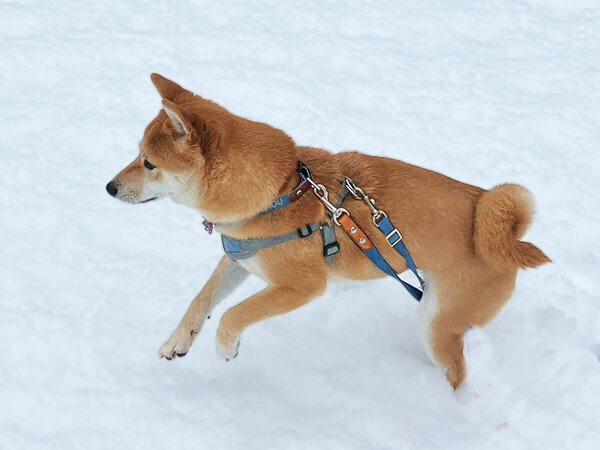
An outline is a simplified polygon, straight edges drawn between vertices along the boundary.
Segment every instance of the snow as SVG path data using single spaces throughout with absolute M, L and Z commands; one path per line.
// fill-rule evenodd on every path
M 362 2 L 259 2 L 87 1 L 0 1 L 0 168 L 0 338 L 4 355 L 0 362 L 0 449 L 435 449 L 600 449 L 600 296 L 598 292 L 600 193 L 600 9 L 597 0 L 529 0 Z M 526 185 L 537 199 L 538 215 L 526 237 L 548 253 L 555 263 L 519 274 L 513 298 L 488 328 L 472 330 L 467 337 L 468 379 L 453 393 L 441 370 L 430 363 L 418 337 L 416 303 L 391 280 L 331 285 L 325 295 L 299 310 L 252 326 L 243 335 L 238 358 L 227 363 L 216 357 L 214 340 L 220 314 L 263 286 L 253 277 L 216 309 L 186 357 L 167 363 L 156 354 L 222 255 L 218 237 L 204 233 L 200 214 L 165 200 L 135 207 L 110 199 L 103 186 L 137 154 L 138 140 L 161 104 L 148 75 L 156 71 L 243 116 L 281 127 L 299 143 L 337 151 L 351 149 L 399 158 L 486 188 L 508 181 Z

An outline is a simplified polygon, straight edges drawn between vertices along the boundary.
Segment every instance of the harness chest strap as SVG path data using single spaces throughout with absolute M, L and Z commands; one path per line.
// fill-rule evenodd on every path
M 319 222 L 313 222 L 303 226 L 292 232 L 281 235 L 272 236 L 263 238 L 237 239 L 223 235 L 221 236 L 223 247 L 226 253 L 232 260 L 236 261 L 250 258 L 259 250 L 277 245 L 297 238 L 306 238 L 314 231 L 320 228 Z

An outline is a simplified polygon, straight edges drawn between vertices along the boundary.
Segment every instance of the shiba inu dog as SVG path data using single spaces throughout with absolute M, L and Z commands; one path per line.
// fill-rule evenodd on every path
M 302 181 L 296 167 L 301 160 L 312 171 L 312 177 L 334 194 L 340 191 L 340 180 L 347 176 L 378 202 L 398 225 L 405 243 L 426 281 L 423 298 L 419 304 L 419 325 L 427 352 L 434 362 L 446 369 L 446 377 L 455 389 L 467 375 L 463 353 L 463 333 L 469 326 L 483 326 L 493 318 L 513 293 L 517 269 L 537 266 L 551 260 L 531 243 L 519 241 L 533 218 L 533 201 L 529 192 L 519 185 L 505 184 L 486 190 L 454 180 L 438 173 L 393 159 L 352 152 L 333 154 L 321 149 L 299 146 L 281 130 L 236 116 L 217 104 L 196 95 L 160 75 L 153 74 L 151 78 L 162 98 L 163 108 L 147 127 L 141 141 L 139 155 L 106 186 L 110 195 L 130 203 L 142 203 L 165 197 L 198 210 L 223 234 L 236 239 L 262 238 L 290 233 L 309 223 L 329 224 L 331 219 L 320 200 L 309 191 L 294 202 L 265 214 L 260 214 L 283 194 L 292 190 Z M 263 278 L 269 286 L 230 309 L 222 316 L 216 339 L 217 353 L 228 360 L 237 355 L 240 336 L 246 327 L 263 319 L 295 309 L 323 293 L 329 280 L 335 278 L 366 280 L 385 276 L 361 251 L 346 233 L 339 231 L 335 234 L 340 249 L 329 262 L 324 259 L 321 237 L 316 233 L 258 250 L 250 257 L 236 261 L 225 255 L 174 331 L 158 352 L 168 359 L 185 355 L 211 310 L 251 273 Z M 350 197 L 344 204 L 397 274 L 406 269 L 406 263 L 381 233 L 370 233 L 373 227 L 369 205 Z

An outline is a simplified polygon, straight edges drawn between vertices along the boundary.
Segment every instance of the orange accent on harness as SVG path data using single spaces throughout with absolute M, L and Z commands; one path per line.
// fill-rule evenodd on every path
M 294 202 L 298 200 L 303 194 L 311 188 L 311 185 L 307 182 L 303 182 L 305 183 L 300 184 L 292 194 L 290 194 L 289 198 L 290 202 Z
M 368 250 L 372 248 L 372 244 L 370 240 L 366 235 L 360 228 L 353 220 L 349 215 L 344 213 L 337 219 L 345 231 L 356 244 L 364 250 Z

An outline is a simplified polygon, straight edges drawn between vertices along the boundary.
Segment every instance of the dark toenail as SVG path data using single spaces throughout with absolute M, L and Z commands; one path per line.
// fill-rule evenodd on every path
M 182 357 L 186 355 L 186 353 L 177 353 L 178 358 L 179 357 Z
M 165 356 L 165 359 L 168 360 L 172 360 L 172 358 L 170 357 Z
M 210 313 L 207 317 L 207 319 L 210 319 L 211 317 Z

